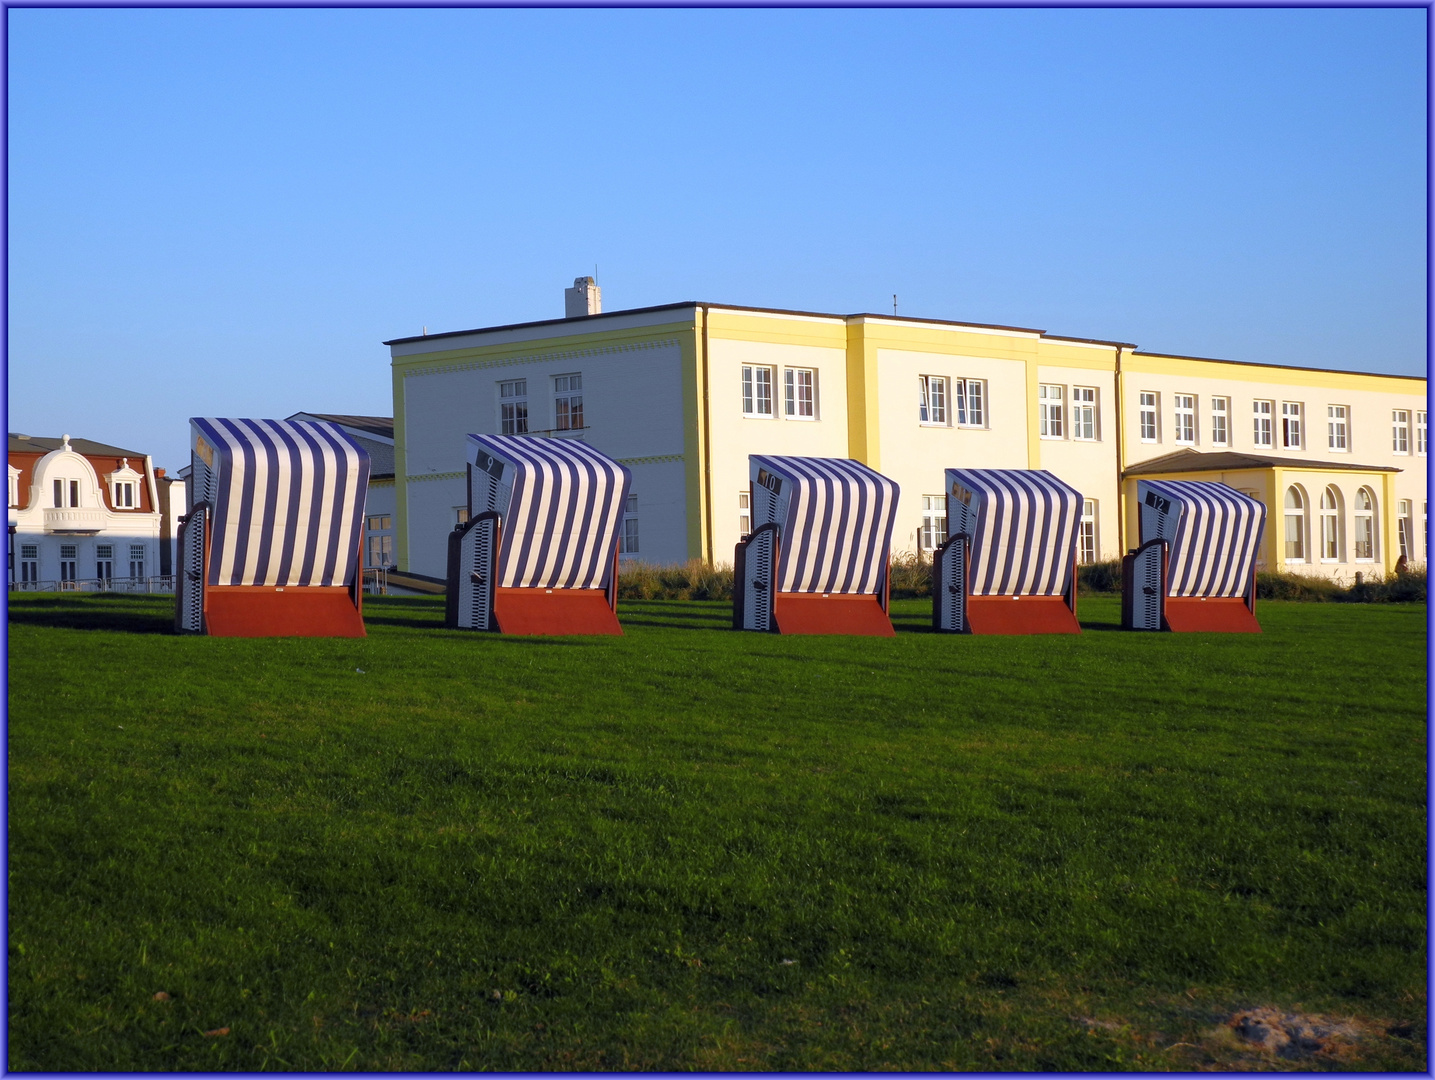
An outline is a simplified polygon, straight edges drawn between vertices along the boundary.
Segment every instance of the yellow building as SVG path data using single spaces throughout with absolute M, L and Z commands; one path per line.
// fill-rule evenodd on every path
M 623 556 L 661 563 L 697 558 L 727 563 L 746 528 L 747 456 L 752 453 L 853 457 L 895 479 L 903 492 L 893 545 L 899 550 L 929 549 L 945 536 L 944 470 L 951 466 L 1049 469 L 1086 497 L 1079 553 L 1084 561 L 1116 558 L 1135 543 L 1133 496 L 1137 475 L 1221 479 L 1257 496 L 1270 508 L 1266 564 L 1324 574 L 1392 569 L 1402 550 L 1411 562 L 1425 561 L 1425 380 L 1148 354 L 1127 343 L 1068 338 L 1038 330 L 866 314 L 836 315 L 689 302 L 601 314 L 579 280 L 568 294 L 569 318 L 390 340 L 394 392 L 397 562 L 402 570 L 438 577 L 445 573 L 446 535 L 465 513 L 464 440 L 466 433 L 517 433 L 586 440 L 631 468 L 634 478 Z

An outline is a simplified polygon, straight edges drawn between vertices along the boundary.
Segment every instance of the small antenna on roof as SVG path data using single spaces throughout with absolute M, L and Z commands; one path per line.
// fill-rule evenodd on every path
M 897 314 L 898 303 L 897 302 L 897 294 L 893 294 L 893 313 L 895 317 Z

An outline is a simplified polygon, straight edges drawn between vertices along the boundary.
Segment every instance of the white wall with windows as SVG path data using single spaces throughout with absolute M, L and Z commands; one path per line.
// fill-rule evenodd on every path
M 709 415 L 711 424 L 713 513 L 712 513 L 713 548 L 719 561 L 731 562 L 742 530 L 742 509 L 736 495 L 749 489 L 748 454 L 848 457 L 846 349 L 711 337 L 708 343 Z M 785 320 L 773 318 L 774 337 L 787 328 Z M 650 514 L 644 514 L 642 542 L 646 547 Z M 682 561 L 684 554 L 671 560 L 661 560 L 644 554 L 645 561 Z
M 15 532 L 10 539 L 14 562 L 14 580 L 20 584 L 62 582 L 67 586 L 104 582 L 108 585 L 159 576 L 160 512 L 140 509 L 142 488 L 148 491 L 150 507 L 157 501 L 147 457 L 136 470 L 127 458 L 102 476 L 84 454 L 63 447 L 41 456 L 34 464 L 27 490 L 20 490 L 19 471 L 12 468 L 11 501 L 7 517 Z

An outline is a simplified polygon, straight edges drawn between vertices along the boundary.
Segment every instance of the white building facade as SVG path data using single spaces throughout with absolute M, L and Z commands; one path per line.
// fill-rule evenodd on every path
M 166 589 L 172 587 L 162 576 L 160 565 L 161 510 L 152 462 L 148 455 L 82 439 L 33 437 L 9 434 L 9 568 L 11 589 Z

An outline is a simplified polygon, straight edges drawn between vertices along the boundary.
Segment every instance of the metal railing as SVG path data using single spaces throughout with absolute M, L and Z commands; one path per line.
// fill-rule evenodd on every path
M 152 594 L 174 593 L 174 574 L 148 577 L 81 578 L 60 580 L 9 581 L 9 590 L 16 592 L 115 592 Z
M 363 577 L 362 582 L 363 591 L 372 595 L 388 595 L 388 583 L 389 567 L 384 567 L 367 567 L 362 570 Z

